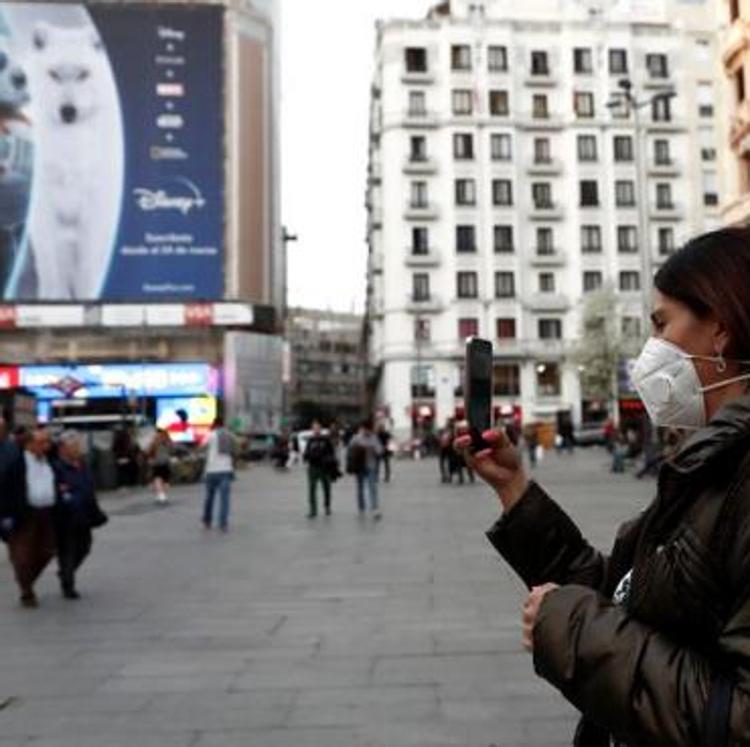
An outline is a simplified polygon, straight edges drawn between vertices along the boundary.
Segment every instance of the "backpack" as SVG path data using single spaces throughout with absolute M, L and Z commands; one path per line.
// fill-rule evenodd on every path
M 233 440 L 231 435 L 224 429 L 220 429 L 216 431 L 217 441 L 217 451 L 219 455 L 231 456 L 233 453 Z
M 366 471 L 367 449 L 359 443 L 354 443 L 348 448 L 347 457 L 346 470 L 348 474 L 356 475 L 364 473 Z

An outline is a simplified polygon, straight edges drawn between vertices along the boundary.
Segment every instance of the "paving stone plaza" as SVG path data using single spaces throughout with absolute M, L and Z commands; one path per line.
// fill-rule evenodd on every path
M 385 518 L 379 523 L 357 518 L 351 477 L 335 484 L 333 517 L 307 521 L 304 471 L 278 473 L 263 465 L 243 472 L 235 485 L 233 524 L 228 536 L 204 532 L 200 525 L 201 485 L 175 489 L 169 508 L 154 507 L 146 493 L 106 495 L 103 500 L 112 522 L 97 534 L 93 553 L 80 575 L 81 602 L 67 602 L 60 597 L 52 568 L 39 584 L 40 610 L 20 610 L 5 555 L 0 560 L 0 747 L 464 747 L 569 745 L 576 714 L 553 690 L 534 676 L 530 658 L 520 646 L 520 612 L 524 588 L 500 563 L 483 534 L 498 514 L 497 504 L 484 486 L 440 486 L 435 460 L 395 462 L 393 484 L 381 486 Z M 547 455 L 536 472 L 539 479 L 574 516 L 592 542 L 608 548 L 618 523 L 647 504 L 655 483 L 609 473 L 604 451 L 587 449 L 572 456 Z

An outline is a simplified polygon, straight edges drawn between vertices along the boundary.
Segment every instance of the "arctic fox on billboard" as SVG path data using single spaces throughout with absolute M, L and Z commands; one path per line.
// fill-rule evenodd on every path
M 0 289 L 5 300 L 168 300 L 180 298 L 213 299 L 223 295 L 223 192 L 222 9 L 214 7 L 89 6 L 68 4 L 4 3 L 0 8 Z

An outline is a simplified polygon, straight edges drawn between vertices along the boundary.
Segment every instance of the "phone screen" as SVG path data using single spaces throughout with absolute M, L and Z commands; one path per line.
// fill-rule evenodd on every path
M 466 414 L 475 448 L 483 448 L 481 434 L 492 426 L 491 410 L 492 400 L 493 347 L 491 342 L 478 338 L 471 338 L 466 342 L 465 391 Z

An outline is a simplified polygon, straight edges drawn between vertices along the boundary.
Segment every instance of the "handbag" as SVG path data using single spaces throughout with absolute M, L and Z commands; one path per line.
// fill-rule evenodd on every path
M 108 523 L 109 519 L 108 515 L 104 512 L 95 497 L 91 502 L 89 510 L 88 522 L 91 529 L 101 528 Z

